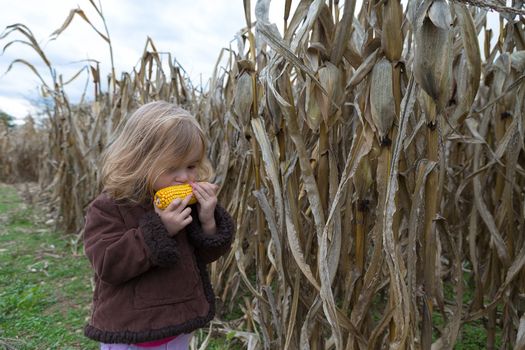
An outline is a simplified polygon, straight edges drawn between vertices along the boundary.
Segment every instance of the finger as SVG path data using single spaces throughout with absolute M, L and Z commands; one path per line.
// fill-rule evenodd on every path
M 216 185 L 208 183 L 203 184 L 205 185 L 201 185 L 201 190 L 200 192 L 203 199 L 200 203 L 205 203 L 209 206 L 213 205 L 211 204 L 217 202 L 217 196 L 215 192 L 215 189 Z
M 192 189 L 194 190 L 193 192 L 199 203 L 200 202 L 204 202 L 208 200 L 209 196 L 199 185 L 197 185 Z
M 188 203 L 191 198 L 191 195 L 188 195 L 188 196 L 182 199 L 178 198 L 174 199 L 170 204 L 167 209 L 176 213 L 180 213 L 186 206 L 187 208 Z
M 215 196 L 217 193 L 217 189 L 220 187 L 216 185 L 208 182 L 206 182 L 203 187 L 207 194 L 211 197 Z
M 186 226 L 192 222 L 193 220 L 192 216 L 189 216 L 183 220 L 182 223 L 185 227 Z
M 192 216 L 191 215 L 191 208 L 189 207 L 187 207 L 180 213 L 182 217 Z
M 199 183 L 193 182 L 195 183 L 191 183 L 192 188 L 195 195 L 200 195 L 201 197 L 203 196 L 203 192 L 201 184 Z
M 181 203 L 181 199 L 180 198 L 176 198 L 164 209 L 167 211 L 173 211 L 177 209 Z
M 214 196 L 216 193 L 217 186 L 214 184 L 207 182 L 202 182 L 204 183 L 200 183 L 202 189 L 210 196 Z
M 192 195 L 193 194 L 190 194 L 188 195 L 183 199 L 181 204 L 181 208 L 186 208 L 188 206 L 190 199 L 191 201 Z

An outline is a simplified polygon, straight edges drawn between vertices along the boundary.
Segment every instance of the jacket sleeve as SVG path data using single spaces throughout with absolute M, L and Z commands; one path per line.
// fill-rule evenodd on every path
M 169 236 L 158 215 L 153 211 L 147 212 L 141 220 L 138 227 L 129 229 L 125 225 L 122 216 L 115 202 L 106 195 L 98 197 L 90 206 L 87 212 L 84 230 L 84 246 L 85 252 L 99 278 L 107 283 L 115 285 L 125 282 L 145 272 L 154 266 L 169 266 L 177 263 L 178 255 L 176 241 Z
M 205 263 L 210 263 L 216 260 L 221 256 L 227 253 L 230 249 L 234 238 L 235 230 L 235 225 L 233 220 L 226 210 L 217 204 L 214 215 L 216 223 L 216 234 L 205 234 L 202 230 L 196 210 L 192 211 L 193 220 L 186 228 L 190 243 L 195 247 L 196 255 Z

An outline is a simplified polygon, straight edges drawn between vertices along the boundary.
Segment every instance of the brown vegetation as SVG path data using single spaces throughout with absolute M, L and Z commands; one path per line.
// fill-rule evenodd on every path
M 300 1 L 292 14 L 286 0 L 284 37 L 269 22 L 265 1 L 258 1 L 255 18 L 250 17 L 250 1 L 245 1 L 247 26 L 238 36 L 238 52 L 225 49 L 205 92 L 194 91 L 169 54 L 160 54 L 149 39 L 139 64 L 131 73 L 109 75 L 110 92 L 101 91 L 99 67 L 89 66 L 95 82 L 96 100 L 72 107 L 59 82 L 42 88 L 55 102 L 44 134 L 39 182 L 52 192 L 67 232 L 79 232 L 86 204 L 99 192 L 97 161 L 115 128 L 139 104 L 158 99 L 176 102 L 193 111 L 210 139 L 210 159 L 214 162 L 221 200 L 236 220 L 238 233 L 231 254 L 211 267 L 212 279 L 223 306 L 222 314 L 243 313 L 239 318 L 222 323 L 221 329 L 235 329 L 250 348 L 281 349 L 431 349 L 452 349 L 464 325 L 482 319 L 485 323 L 488 349 L 495 348 L 497 335 L 502 348 L 525 348 L 525 190 L 524 115 L 525 27 L 523 13 L 502 12 L 499 40 L 493 48 L 488 42 L 480 49 L 477 38 L 480 34 L 489 40 L 485 10 L 446 0 L 410 1 L 404 12 L 399 0 L 369 1 L 357 10 L 354 1 Z M 44 61 L 46 57 L 25 26 L 11 26 L 6 35 L 23 34 Z M 1 144 L 0 156 L 5 157 L 12 144 Z M 442 324 L 436 325 L 434 316 L 441 314 Z

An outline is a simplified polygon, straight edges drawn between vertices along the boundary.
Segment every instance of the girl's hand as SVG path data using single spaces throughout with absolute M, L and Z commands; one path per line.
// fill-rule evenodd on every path
M 156 212 L 160 217 L 170 236 L 174 236 L 190 223 L 192 222 L 191 212 L 191 208 L 187 206 L 191 198 L 191 195 L 189 195 L 182 200 L 178 198 L 174 200 L 163 210 L 159 209 L 158 207 L 154 206 Z
M 216 229 L 216 225 L 214 215 L 215 209 L 218 201 L 216 193 L 218 189 L 217 185 L 207 182 L 192 182 L 191 185 L 193 189 L 193 193 L 196 198 L 198 202 L 198 216 L 203 229 L 204 233 L 209 234 L 215 233 Z

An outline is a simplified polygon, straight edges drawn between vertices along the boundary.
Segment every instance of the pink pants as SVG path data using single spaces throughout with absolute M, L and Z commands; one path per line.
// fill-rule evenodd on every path
M 159 346 L 153 347 L 140 347 L 136 345 L 130 344 L 109 344 L 101 343 L 100 350 L 188 350 L 191 338 L 193 334 L 180 334 L 173 340 L 168 343 Z

